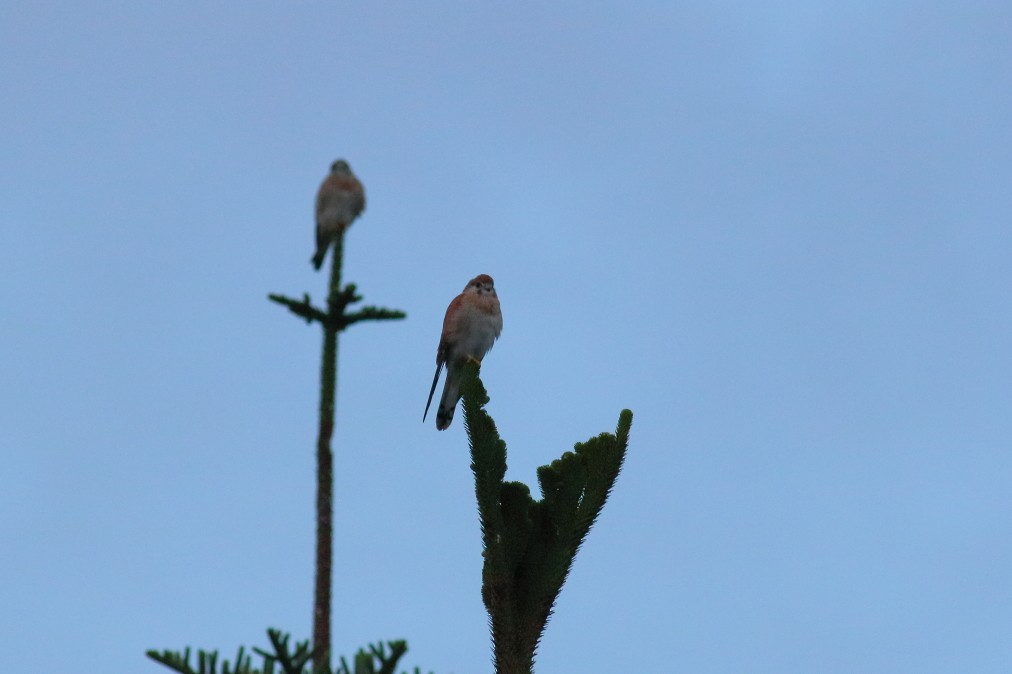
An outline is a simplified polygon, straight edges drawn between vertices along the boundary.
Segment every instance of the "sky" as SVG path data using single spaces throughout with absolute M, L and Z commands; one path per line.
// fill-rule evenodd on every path
M 312 270 L 314 193 L 333 159 L 346 158 L 365 186 L 368 206 L 345 239 L 345 274 L 370 304 L 405 310 L 406 321 L 357 324 L 340 337 L 335 465 L 334 650 L 347 656 L 370 641 L 408 639 L 404 667 L 449 674 L 491 672 L 490 645 L 480 593 L 480 535 L 463 423 L 441 432 L 421 420 L 445 306 L 479 272 L 494 276 L 504 315 L 504 332 L 482 366 L 490 412 L 508 446 L 509 478 L 534 485 L 536 468 L 635 413 L 625 467 L 573 567 L 537 654 L 539 672 L 671 671 L 696 673 L 1007 672 L 1012 664 L 1012 221 L 1012 10 L 1007 2 L 321 3 L 6 3 L 0 7 L 0 440 L 0 626 L 7 670 L 168 672 L 143 656 L 146 649 L 263 647 L 267 626 L 307 639 L 311 632 L 315 431 L 321 334 L 267 300 L 268 292 L 322 299 L 327 277 Z

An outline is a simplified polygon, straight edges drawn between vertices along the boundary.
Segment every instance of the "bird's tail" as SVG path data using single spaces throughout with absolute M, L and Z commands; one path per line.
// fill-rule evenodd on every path
M 449 427 L 453 419 L 456 406 L 461 397 L 459 390 L 459 376 L 451 376 L 452 369 L 448 369 L 447 375 L 441 399 L 437 411 L 436 424 L 437 430 L 444 430 Z M 458 372 L 460 368 L 456 368 Z
M 327 249 L 327 245 L 321 246 L 323 247 L 318 246 L 317 250 L 313 257 L 312 257 L 311 261 L 315 269 L 319 270 L 323 264 Z

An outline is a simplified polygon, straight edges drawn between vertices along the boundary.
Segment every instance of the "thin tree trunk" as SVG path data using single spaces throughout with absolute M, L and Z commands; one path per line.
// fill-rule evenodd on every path
M 337 323 L 324 326 L 324 337 L 321 370 L 321 390 L 319 416 L 319 430 L 317 444 L 317 493 L 316 566 L 313 617 L 314 672 L 321 674 L 330 671 L 331 635 L 331 605 L 333 522 L 333 455 L 331 446 L 334 424 L 338 331 Z M 328 295 L 328 314 L 332 316 L 337 308 L 334 301 L 340 290 L 341 271 L 343 251 L 343 232 L 336 240 L 333 247 L 332 267 Z

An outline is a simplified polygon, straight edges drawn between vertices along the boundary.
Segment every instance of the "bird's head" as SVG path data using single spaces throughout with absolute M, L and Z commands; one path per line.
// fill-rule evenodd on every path
M 482 295 L 486 294 L 496 296 L 493 278 L 486 274 L 480 274 L 469 281 L 464 291 L 474 293 L 478 295 Z

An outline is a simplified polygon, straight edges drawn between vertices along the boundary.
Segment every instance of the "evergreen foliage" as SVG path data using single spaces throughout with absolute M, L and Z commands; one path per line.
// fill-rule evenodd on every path
M 296 643 L 293 650 L 289 650 L 289 636 L 275 629 L 268 629 L 267 632 L 273 651 L 269 652 L 256 648 L 251 649 L 263 660 L 257 666 L 253 666 L 253 657 L 240 647 L 233 662 L 224 659 L 218 669 L 218 652 L 198 650 L 195 662 L 191 664 L 191 652 L 189 648 L 181 652 L 149 650 L 147 656 L 181 674 L 310 674 L 312 655 L 308 640 Z M 361 649 L 357 652 L 351 667 L 342 656 L 339 666 L 333 670 L 327 670 L 327 674 L 395 674 L 398 662 L 407 650 L 406 641 L 400 640 L 369 645 L 368 650 Z M 413 674 L 420 674 L 420 670 L 416 667 Z
M 478 375 L 479 363 L 471 362 L 465 366 L 462 383 L 464 421 L 469 440 L 483 544 L 482 597 L 490 618 L 496 674 L 531 674 L 536 648 L 579 548 L 604 505 L 622 467 L 632 420 L 632 411 L 622 410 L 615 434 L 603 433 L 575 446 L 573 451 L 537 470 L 542 499 L 535 500 L 524 483 L 504 481 L 506 470 L 506 445 L 499 436 L 494 422 L 484 408 L 490 400 Z

